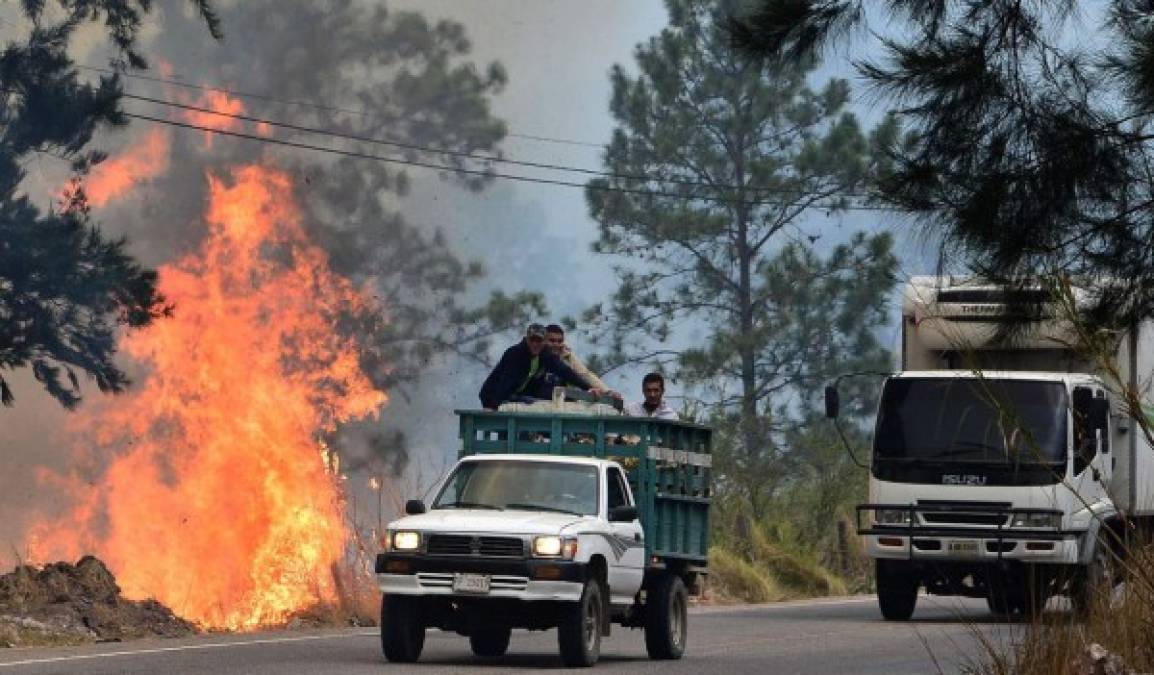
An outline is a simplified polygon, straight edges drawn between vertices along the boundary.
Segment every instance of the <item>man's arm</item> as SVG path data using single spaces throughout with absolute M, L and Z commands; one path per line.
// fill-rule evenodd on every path
M 611 389 L 582 362 L 576 354 L 569 352 L 570 366 L 572 370 L 582 377 L 595 389 L 602 391 L 608 391 Z
M 543 352 L 541 356 L 541 362 L 547 371 L 552 373 L 564 382 L 580 388 L 584 390 L 595 388 L 591 383 L 567 365 L 557 356 L 549 352 Z
M 486 386 L 482 386 L 481 395 L 482 405 L 486 408 L 494 410 L 503 402 L 507 400 L 517 385 L 515 375 L 515 359 L 514 348 L 506 350 L 486 381 Z

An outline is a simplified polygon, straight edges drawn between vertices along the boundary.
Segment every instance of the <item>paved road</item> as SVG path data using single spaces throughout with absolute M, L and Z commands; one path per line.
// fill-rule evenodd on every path
M 982 602 L 922 597 L 913 621 L 904 624 L 882 622 L 872 596 L 732 608 L 696 608 L 691 615 L 688 654 L 678 662 L 650 662 L 646 657 L 641 632 L 614 628 L 614 635 L 604 641 L 599 672 L 724 673 L 814 673 L 917 673 L 956 672 L 976 652 L 975 630 L 1001 642 L 1016 629 L 993 618 Z M 515 632 L 507 657 L 479 662 L 472 657 L 466 638 L 430 631 L 420 664 L 399 667 L 384 662 L 375 630 L 350 629 L 311 632 L 293 631 L 100 645 L 61 649 L 0 649 L 0 675 L 64 673 L 104 674 L 265 673 L 353 674 L 402 673 L 517 672 L 560 669 L 555 633 Z

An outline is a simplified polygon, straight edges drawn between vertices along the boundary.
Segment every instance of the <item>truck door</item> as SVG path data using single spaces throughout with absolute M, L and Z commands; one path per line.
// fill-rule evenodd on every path
M 1075 387 L 1073 397 L 1073 482 L 1082 498 L 1091 503 L 1107 498 L 1106 492 L 1111 480 L 1113 464 L 1110 443 L 1109 414 L 1101 414 L 1103 407 L 1108 411 L 1106 393 L 1100 389 L 1088 387 Z
M 610 559 L 608 571 L 611 601 L 615 604 L 627 604 L 632 602 L 633 596 L 640 587 L 642 582 L 645 552 L 642 527 L 638 518 L 628 522 L 609 522 L 612 540 L 610 543 L 615 559 Z M 616 467 L 609 467 L 606 475 L 607 487 L 607 514 L 618 506 L 635 506 L 622 471 Z

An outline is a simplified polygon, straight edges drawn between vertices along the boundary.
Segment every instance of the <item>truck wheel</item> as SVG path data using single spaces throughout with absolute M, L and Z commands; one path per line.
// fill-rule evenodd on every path
M 1114 582 L 1110 555 L 1102 541 L 1100 541 L 1090 562 L 1085 568 L 1076 571 L 1074 577 L 1070 583 L 1070 598 L 1075 615 L 1081 618 L 1088 617 L 1095 603 L 1096 597 L 1100 594 L 1110 594 L 1113 590 Z
M 603 617 L 603 606 L 601 585 L 595 580 L 590 578 L 585 584 L 580 600 L 563 608 L 561 620 L 558 629 L 558 642 L 562 661 L 566 667 L 588 667 L 594 665 L 599 659 L 600 645 Z
M 658 578 L 653 588 L 649 591 L 646 612 L 645 639 L 647 652 L 651 659 L 664 660 L 680 659 L 684 652 L 687 635 L 687 618 L 688 594 L 681 578 L 677 575 L 667 574 Z
M 1005 594 L 1000 592 L 990 591 L 986 599 L 987 605 L 991 613 L 1000 616 L 1007 616 L 1011 614 L 1012 610 L 1009 602 Z
M 380 628 L 383 654 L 390 662 L 403 663 L 412 663 L 419 659 L 425 641 L 425 627 L 421 616 L 419 599 L 405 596 L 393 596 L 385 595 L 382 600 Z
M 1050 578 L 1043 572 L 1035 568 L 1027 567 L 1021 580 L 1021 586 L 1009 595 L 1009 605 L 1013 611 L 1022 615 L 1025 620 L 1032 620 L 1039 617 L 1043 612 L 1049 598 Z
M 875 570 L 879 607 L 884 619 L 890 621 L 905 621 L 911 618 L 916 606 L 919 581 L 906 566 L 895 564 L 895 561 L 877 560 Z
M 511 636 L 511 628 L 490 628 L 473 631 L 470 636 L 470 645 L 475 656 L 482 657 L 501 657 L 507 652 Z

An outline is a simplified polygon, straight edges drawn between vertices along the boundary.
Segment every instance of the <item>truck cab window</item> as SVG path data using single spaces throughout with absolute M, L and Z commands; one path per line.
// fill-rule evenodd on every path
M 1099 431 L 1099 451 L 1105 454 L 1110 452 L 1110 434 L 1109 429 L 1104 429 Z M 1098 390 L 1096 396 L 1101 399 L 1107 398 L 1106 394 L 1103 390 Z
M 631 506 L 628 496 L 623 477 L 621 471 L 615 468 L 610 468 L 607 478 L 608 488 L 608 508 L 611 509 L 621 506 Z
M 1097 453 L 1097 434 L 1091 423 L 1091 408 L 1094 396 L 1093 390 L 1087 387 L 1075 387 L 1072 399 L 1073 434 L 1074 446 L 1074 475 L 1079 475 L 1085 470 Z

